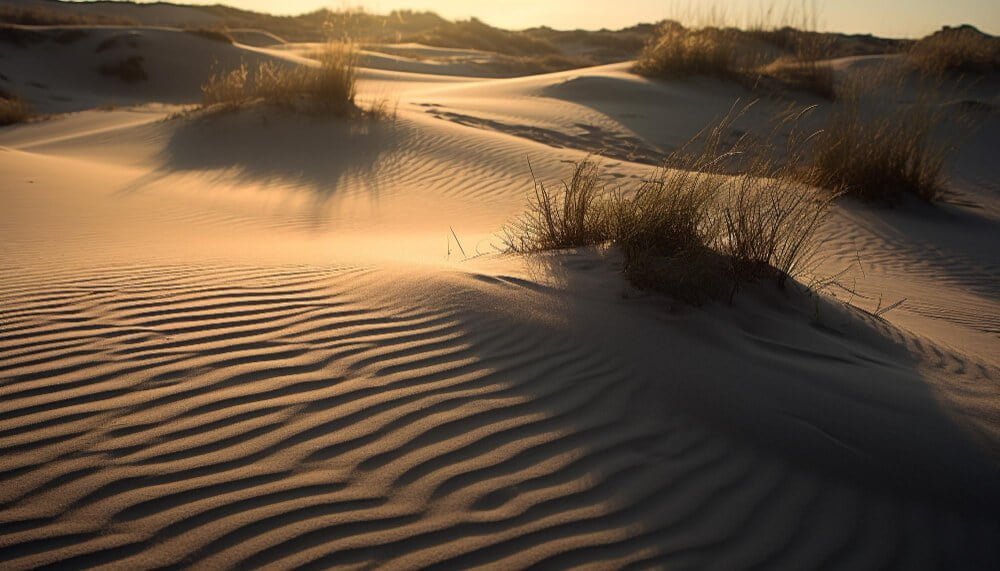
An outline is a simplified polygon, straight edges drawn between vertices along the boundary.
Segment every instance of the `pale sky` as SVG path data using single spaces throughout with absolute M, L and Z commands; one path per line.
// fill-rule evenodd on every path
M 512 29 L 546 25 L 560 29 L 622 28 L 639 22 L 652 22 L 671 17 L 683 21 L 705 16 L 707 6 L 715 6 L 727 13 L 727 19 L 736 24 L 742 23 L 748 14 L 758 14 L 761 6 L 772 6 L 779 16 L 789 2 L 794 7 L 811 4 L 811 0 L 547 0 L 173 0 L 180 3 L 223 3 L 251 10 L 281 14 L 296 14 L 324 7 L 335 8 L 360 6 L 371 12 L 386 12 L 396 9 L 432 10 L 450 19 L 464 19 L 474 16 L 492 25 Z M 1000 0 L 817 0 L 820 28 L 848 33 L 870 33 L 888 37 L 923 36 L 945 25 L 972 24 L 989 33 L 1000 34 Z

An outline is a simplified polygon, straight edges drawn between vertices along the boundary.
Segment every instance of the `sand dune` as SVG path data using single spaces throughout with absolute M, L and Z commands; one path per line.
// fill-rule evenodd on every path
M 977 158 L 1000 131 L 984 127 L 957 156 L 950 203 L 878 211 L 844 200 L 822 232 L 825 267 L 833 272 L 861 257 L 859 306 L 908 299 L 882 321 L 828 299 L 818 305 L 763 288 L 742 293 L 734 302 L 693 309 L 625 286 L 615 253 L 589 250 L 520 258 L 494 254 L 495 231 L 523 209 L 530 162 L 537 177 L 566 177 L 567 164 L 600 149 L 611 180 L 642 178 L 655 154 L 680 144 L 747 93 L 717 82 L 657 83 L 634 77 L 623 64 L 504 80 L 365 69 L 360 98 L 390 97 L 399 103 L 395 121 L 361 123 L 252 110 L 214 116 L 169 118 L 178 103 L 194 101 L 210 67 L 185 61 L 197 50 L 234 63 L 264 58 L 295 63 L 297 50 L 226 45 L 178 31 L 141 29 L 138 50 L 149 62 L 150 82 L 131 91 L 93 72 L 91 45 L 121 30 L 96 29 L 75 49 L 5 49 L 13 82 L 43 81 L 70 101 L 30 97 L 50 111 L 89 109 L 112 93 L 136 108 L 82 111 L 0 130 L 0 236 L 0 561 L 5 568 L 166 567 L 606 568 L 994 569 L 1000 561 L 1000 363 L 995 166 Z

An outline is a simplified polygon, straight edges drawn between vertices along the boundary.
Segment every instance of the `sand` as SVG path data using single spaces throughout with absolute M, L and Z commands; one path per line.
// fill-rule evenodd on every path
M 622 64 L 514 79 L 467 77 L 461 61 L 406 62 L 421 46 L 367 57 L 360 98 L 390 98 L 399 109 L 395 120 L 368 124 L 252 109 L 213 117 L 174 117 L 179 105 L 196 102 L 212 61 L 300 63 L 304 46 L 255 47 L 223 44 L 171 29 L 128 30 L 149 66 L 150 81 L 133 87 L 95 73 L 97 44 L 122 29 L 96 28 L 77 44 L 4 48 L 3 71 L 28 96 L 50 119 L 0 129 L 0 567 L 247 568 L 259 567 L 522 568 L 996 569 L 1000 564 L 1000 218 L 997 114 L 985 111 L 951 164 L 949 199 L 936 207 L 910 202 L 889 210 L 842 199 L 821 232 L 824 270 L 832 273 L 861 259 L 855 304 L 869 311 L 905 298 L 907 302 L 879 319 L 827 297 L 818 302 L 763 287 L 742 292 L 734 301 L 693 308 L 625 285 L 614 251 L 584 250 L 524 258 L 496 254 L 496 231 L 524 208 L 531 167 L 544 180 L 566 177 L 570 163 L 602 150 L 608 179 L 625 182 L 643 177 L 657 154 L 680 144 L 749 93 L 709 79 L 669 83 L 641 80 Z M 747 120 L 771 114 L 781 103 L 763 101 Z M 864 62 L 836 62 L 843 74 Z

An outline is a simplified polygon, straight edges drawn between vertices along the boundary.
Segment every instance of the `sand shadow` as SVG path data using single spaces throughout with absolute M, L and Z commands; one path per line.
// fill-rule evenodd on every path
M 319 206 L 335 196 L 353 192 L 365 192 L 377 199 L 382 185 L 391 174 L 400 129 L 394 120 L 357 119 L 353 120 L 293 113 L 281 110 L 261 108 L 236 112 L 220 112 L 206 115 L 171 119 L 175 124 L 159 158 L 160 167 L 120 190 L 126 193 L 139 191 L 149 184 L 173 174 L 196 173 L 216 181 L 278 186 L 310 192 Z
M 722 302 L 695 308 L 622 285 L 620 290 L 608 291 L 608 265 L 587 252 L 535 256 L 532 283 L 549 282 L 573 296 L 554 293 L 552 303 L 579 332 L 594 331 L 591 342 L 630 364 L 646 385 L 643 400 L 671 409 L 676 404 L 736 440 L 834 482 L 896 497 L 918 498 L 939 507 L 990 520 L 1000 506 L 999 464 L 996 456 L 995 423 L 987 411 L 1000 382 L 995 367 L 908 332 L 837 301 L 802 292 L 783 292 L 763 284 L 737 296 L 732 306 Z M 604 311 L 595 310 L 594 298 L 603 298 Z

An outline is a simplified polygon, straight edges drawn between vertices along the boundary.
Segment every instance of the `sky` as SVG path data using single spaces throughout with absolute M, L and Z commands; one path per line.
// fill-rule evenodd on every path
M 544 25 L 560 29 L 598 29 L 604 27 L 615 29 L 643 22 L 653 22 L 668 18 L 684 21 L 706 17 L 708 6 L 715 6 L 736 24 L 743 22 L 748 14 L 759 14 L 761 7 L 772 6 L 777 21 L 788 4 L 795 8 L 812 4 L 811 0 L 611 0 L 219 0 L 171 0 L 178 3 L 222 3 L 251 10 L 281 14 L 296 14 L 320 8 L 362 7 L 371 12 L 383 13 L 396 9 L 431 10 L 451 19 L 465 19 L 474 16 L 494 26 L 515 29 Z M 816 0 L 819 29 L 851 33 L 870 33 L 887 37 L 914 37 L 926 35 L 945 25 L 972 24 L 989 33 L 1000 35 L 1000 0 Z

